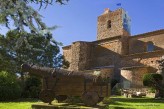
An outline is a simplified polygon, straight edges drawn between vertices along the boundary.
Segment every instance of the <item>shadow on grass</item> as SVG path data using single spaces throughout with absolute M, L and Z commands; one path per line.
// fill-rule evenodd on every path
M 0 103 L 7 103 L 11 102 L 15 103 L 22 102 L 36 102 L 40 101 L 40 100 L 32 98 L 20 98 L 20 99 L 8 101 L 0 101 Z
M 147 106 L 151 106 L 152 103 L 152 106 L 159 106 L 157 105 L 162 104 L 164 103 L 164 99 L 160 99 L 146 98 L 129 98 L 115 97 L 117 98 L 113 97 L 112 96 L 111 101 L 107 107 L 104 109 L 138 109 L 138 106 L 142 106 L 143 107 Z
M 118 101 L 113 101 L 109 104 L 107 105 L 113 104 L 111 105 L 122 106 L 122 105 L 125 106 L 132 106 L 127 104 L 116 102 Z
M 164 103 L 164 99 L 160 99 L 148 98 L 112 98 L 113 101 L 117 101 L 126 103 L 126 102 L 130 103 L 128 102 L 133 103 Z
M 65 103 L 67 104 L 63 104 L 59 106 L 66 107 L 71 107 L 69 108 L 73 107 L 71 108 L 75 107 L 73 108 L 77 107 L 76 108 L 82 107 L 87 108 L 93 108 L 104 109 L 106 105 L 101 105 L 99 104 L 95 106 L 91 107 L 86 106 L 84 103 Z
M 119 107 L 115 106 L 115 107 L 108 106 L 105 108 L 103 109 L 135 109 L 137 108 L 133 108 L 123 107 Z

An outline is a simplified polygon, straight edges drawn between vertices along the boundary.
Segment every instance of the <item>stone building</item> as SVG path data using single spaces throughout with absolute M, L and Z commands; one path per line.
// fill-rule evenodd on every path
M 63 53 L 66 60 L 70 63 L 69 70 L 84 71 L 104 70 L 113 78 L 118 79 L 122 83 L 124 88 L 143 87 L 142 78 L 145 73 L 154 73 L 157 71 L 158 65 L 156 61 L 160 59 L 163 54 L 164 56 L 164 30 L 159 30 L 146 33 L 133 36 L 131 36 L 130 31 L 130 18 L 126 12 L 122 9 L 118 9 L 114 11 L 108 10 L 110 9 L 105 9 L 104 13 L 98 17 L 97 36 L 97 40 L 92 42 L 78 41 L 74 42 L 70 45 L 63 47 Z

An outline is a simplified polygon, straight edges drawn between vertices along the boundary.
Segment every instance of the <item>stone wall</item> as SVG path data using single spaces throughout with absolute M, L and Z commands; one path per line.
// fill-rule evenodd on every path
M 164 53 L 164 50 L 160 50 L 162 51 L 147 52 L 138 54 L 129 55 L 125 56 L 122 56 L 121 63 L 121 67 L 125 67 L 138 66 L 148 66 L 152 68 L 152 73 L 157 71 L 158 65 L 157 60 L 159 60 Z
M 120 54 L 123 55 L 128 55 L 129 51 L 129 37 L 131 36 L 122 36 L 120 40 L 121 44 L 121 49 Z
M 149 42 L 152 42 L 154 45 L 154 49 L 155 51 L 164 49 L 164 43 L 163 45 L 164 41 L 164 30 L 158 30 L 160 31 L 151 32 L 144 34 L 139 35 L 130 37 L 129 42 L 129 54 L 133 54 L 138 53 L 147 52 L 147 47 Z
M 144 86 L 143 87 L 143 82 L 142 82 L 143 80 L 142 79 L 144 75 L 144 74 L 149 73 L 149 68 L 147 67 L 133 67 L 129 68 L 126 68 L 121 70 L 121 82 L 123 86 L 123 88 L 127 89 L 128 88 L 143 88 Z
M 94 42 L 93 53 L 92 64 L 92 68 L 106 66 L 114 66 L 114 75 L 113 73 L 114 77 L 114 78 L 119 80 L 120 76 L 120 72 L 119 70 L 120 66 L 121 56 L 123 50 L 122 45 L 123 45 L 122 42 L 122 38 L 120 35 L 119 37 L 111 38 L 104 40 Z
M 107 66 L 114 65 L 117 57 L 118 57 L 121 52 L 121 45 L 120 38 L 116 39 L 114 39 L 110 41 L 107 40 L 102 42 L 97 42 L 93 43 L 95 44 L 93 48 L 93 67 Z
M 129 36 L 130 34 L 126 31 L 125 30 L 123 26 L 123 14 L 124 10 L 123 9 L 119 9 L 113 12 L 108 9 L 106 9 L 104 13 L 100 16 L 98 18 L 97 37 L 97 41 L 89 42 L 78 41 L 73 43 L 69 46 L 63 47 L 63 54 L 65 58 L 70 64 L 69 70 L 79 71 L 84 70 L 89 70 L 97 68 L 100 69 L 105 66 L 112 67 L 112 71 L 108 69 L 107 72 L 117 79 L 120 79 L 120 68 L 129 67 L 139 66 L 143 68 L 127 69 L 121 70 L 121 73 L 123 77 L 129 81 L 130 85 L 139 87 L 142 86 L 141 81 L 142 76 L 146 72 L 155 73 L 157 70 L 158 65 L 156 61 L 157 59 L 158 61 L 163 54 L 164 56 L 164 30 L 160 30 L 134 36 Z M 147 51 L 147 46 L 150 42 L 154 44 L 154 51 L 148 52 Z M 149 70 L 146 69 L 149 68 Z
M 77 71 L 81 70 L 85 70 L 90 68 L 90 64 L 92 59 L 91 55 L 92 49 L 91 51 L 92 47 L 91 44 L 92 43 L 79 41 L 77 42 L 72 43 L 72 45 L 65 47 L 63 47 L 63 54 L 66 60 L 67 61 L 71 64 L 70 65 L 68 69 L 71 70 Z
M 78 70 L 86 70 L 91 68 L 92 54 L 93 50 L 92 49 L 92 43 L 86 42 L 80 42 L 80 49 L 79 58 L 80 56 L 79 62 L 79 66 Z
M 123 16 L 122 17 L 123 13 L 124 10 L 123 9 L 119 9 L 114 11 L 113 12 L 107 9 L 106 9 L 104 13 L 100 16 L 98 17 L 97 36 L 97 40 L 105 39 L 111 37 L 113 37 L 121 35 L 129 35 L 129 33 L 124 30 L 123 27 L 123 18 L 122 20 Z
M 79 64 L 78 64 L 80 60 L 80 46 L 81 46 L 80 42 L 74 42 L 73 44 L 72 42 L 71 49 L 72 52 L 71 55 L 72 53 L 71 58 L 70 68 L 68 69 L 78 71 L 79 67 Z
M 65 60 L 69 62 L 69 64 L 71 64 L 72 56 L 72 51 L 71 46 L 66 46 L 62 48 L 63 50 L 63 55 Z M 70 69 L 70 65 L 69 68 L 67 69 Z

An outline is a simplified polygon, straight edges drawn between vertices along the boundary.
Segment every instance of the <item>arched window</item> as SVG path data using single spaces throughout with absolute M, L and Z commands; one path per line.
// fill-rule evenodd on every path
M 111 28 L 111 20 L 108 20 L 107 24 L 107 28 Z
M 154 50 L 154 46 L 153 42 L 148 42 L 147 45 L 147 52 L 155 51 Z

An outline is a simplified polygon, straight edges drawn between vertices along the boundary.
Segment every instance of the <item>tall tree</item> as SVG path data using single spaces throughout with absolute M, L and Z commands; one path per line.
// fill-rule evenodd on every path
M 0 24 L 5 26 L 10 29 L 10 24 L 14 23 L 14 29 L 12 26 L 13 31 L 9 31 L 6 35 L 7 36 L 0 35 L 0 71 L 3 70 L 10 72 L 18 73 L 21 74 L 22 80 L 24 80 L 23 78 L 23 74 L 20 69 L 21 64 L 26 62 L 31 63 L 37 64 L 41 66 L 55 67 L 59 67 L 62 65 L 63 57 L 59 52 L 59 47 L 60 43 L 56 42 L 52 37 L 50 30 L 57 28 L 57 26 L 49 27 L 43 22 L 42 21 L 42 16 L 32 7 L 28 4 L 32 3 L 40 5 L 39 9 L 43 7 L 45 8 L 55 2 L 60 4 L 64 4 L 69 0 L 1 0 L 0 5 Z M 26 27 L 28 27 L 30 31 L 30 33 L 26 33 Z
M 12 72 L 12 68 L 13 70 L 12 66 L 13 68 L 12 61 L 10 61 L 10 54 L 9 56 L 7 52 L 10 50 L 6 48 L 8 47 L 6 46 L 7 44 L 5 41 L 5 37 L 2 35 L 0 35 L 0 71 L 4 71 L 3 70 L 8 72 Z M 8 67 L 9 66 L 11 67 Z
M 1 0 L 0 7 L 0 24 L 5 24 L 9 29 L 9 24 L 12 20 L 14 21 L 14 25 L 16 28 L 17 29 L 21 31 L 24 31 L 24 26 L 28 26 L 31 31 L 36 33 L 40 33 L 44 31 L 42 30 L 46 30 L 51 29 L 46 26 L 45 23 L 43 23 L 41 19 L 41 15 L 35 10 L 30 6 L 29 7 L 29 3 L 41 4 L 40 5 L 40 9 L 45 3 L 46 7 L 48 4 L 52 4 L 54 1 L 58 3 L 63 4 L 69 0 Z M 34 23 L 37 23 L 37 25 L 36 27 Z
M 48 34 L 43 36 L 38 34 L 34 34 L 16 31 L 10 31 L 5 35 L 7 36 L 0 36 L 0 51 L 4 51 L 0 53 L 0 68 L 1 72 L 3 70 L 7 71 L 11 73 L 20 74 L 21 79 L 22 83 L 22 88 L 24 87 L 24 83 L 25 77 L 24 79 L 24 74 L 21 70 L 20 67 L 23 63 L 27 63 L 36 64 L 41 66 L 54 67 L 61 67 L 63 62 L 63 56 L 59 53 L 60 51 L 59 47 L 59 43 L 58 43 L 50 36 Z M 27 37 L 26 38 L 26 40 L 22 40 L 19 44 L 21 43 L 21 47 L 20 45 L 19 48 L 16 47 L 19 41 L 17 40 L 22 36 Z M 25 43 L 30 43 L 30 45 L 29 45 Z
M 2 36 L 0 38 L 0 50 L 3 51 L 0 55 L 1 59 L 5 57 L 5 59 L 10 61 L 6 61 L 6 66 L 8 63 L 12 63 L 14 65 L 13 63 L 17 61 L 17 63 L 28 62 L 35 63 L 46 66 L 52 67 L 61 65 L 60 61 L 62 56 L 58 54 L 59 52 L 59 46 L 58 48 L 59 43 L 54 40 L 53 41 L 52 35 L 50 31 L 51 30 L 56 28 L 56 26 L 50 28 L 46 26 L 46 25 L 41 19 L 42 16 L 35 10 L 30 6 L 29 7 L 29 3 L 32 3 L 39 4 L 41 8 L 53 3 L 54 2 L 61 4 L 65 4 L 68 0 L 11 0 L 5 1 L 7 0 L 2 0 L 0 4 L 0 24 L 6 25 L 6 27 L 10 28 L 9 25 L 12 21 L 13 22 L 15 27 L 14 31 L 10 31 L 7 35 L 6 37 Z M 29 33 L 25 32 L 25 26 L 30 27 L 28 28 L 32 31 Z M 31 60 L 29 58 L 30 56 Z M 59 57 L 61 58 L 56 58 Z
M 44 22 L 43 23 L 41 18 L 42 16 L 36 10 L 29 5 L 30 3 L 34 3 L 40 5 L 40 8 L 45 7 L 46 7 L 54 2 L 61 4 L 65 4 L 68 0 L 1 0 L 0 5 L 0 23 L 1 25 L 5 25 L 6 27 L 10 28 L 10 23 L 13 23 L 15 28 L 15 30 L 17 30 L 20 32 L 26 32 L 25 27 L 28 27 L 32 34 L 37 34 L 45 36 L 52 37 L 52 35 L 50 32 L 50 30 L 52 30 L 56 28 L 58 26 L 48 27 Z M 23 42 L 21 41 L 26 40 L 27 42 L 27 34 L 23 34 L 22 36 L 17 39 L 17 43 L 18 43 L 16 47 L 17 47 L 17 50 L 21 45 L 22 47 Z M 28 42 L 24 43 L 28 45 L 25 46 L 30 47 L 31 47 L 30 43 Z
M 11 62 L 13 62 L 18 66 L 25 62 L 37 64 L 41 66 L 54 67 L 61 67 L 63 59 L 63 56 L 58 52 L 60 52 L 59 45 L 60 43 L 57 42 L 50 36 L 48 34 L 43 36 L 38 34 L 34 34 L 22 32 L 13 31 L 9 31 L 6 35 L 6 38 L 5 36 L 1 36 L 0 39 L 0 50 L 5 52 L 1 52 L 4 53 L 3 57 L 5 56 Z M 14 47 L 18 45 L 17 41 L 22 35 L 23 37 L 25 33 L 25 35 L 27 40 L 22 40 L 21 42 L 21 46 L 18 47 L 20 48 Z M 16 68 L 15 72 L 21 71 L 20 70 L 20 69 Z M 30 43 L 30 45 L 29 45 L 25 43 Z M 28 47 L 29 46 L 31 47 Z

